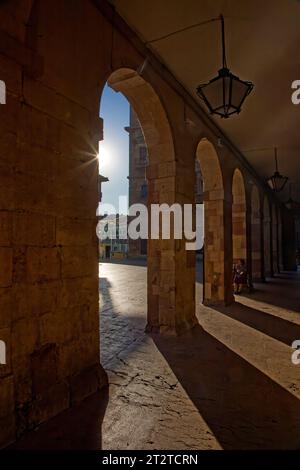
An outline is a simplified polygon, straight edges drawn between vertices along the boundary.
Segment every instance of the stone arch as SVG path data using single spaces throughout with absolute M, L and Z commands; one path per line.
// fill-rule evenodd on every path
M 171 129 L 165 110 L 158 95 L 150 83 L 140 76 L 136 71 L 129 68 L 121 68 L 111 73 L 107 81 L 108 85 L 117 92 L 121 92 L 128 100 L 139 120 L 144 136 L 149 158 L 149 164 L 147 168 L 148 192 L 148 210 L 152 204 L 159 204 L 166 203 L 172 205 L 175 200 L 175 154 Z M 175 296 L 176 275 L 175 264 L 175 240 L 156 240 L 149 237 L 147 250 L 148 254 L 147 297 L 147 331 L 166 331 L 176 329 L 175 322 L 176 301 Z
M 265 196 L 264 201 L 263 211 L 264 231 L 264 262 L 265 276 L 267 277 L 271 276 L 272 272 L 271 263 L 271 220 L 269 200 L 268 200 L 267 196 Z
M 246 200 L 244 179 L 242 173 L 239 169 L 235 169 L 232 180 L 232 232 L 233 254 L 233 263 L 237 262 L 240 259 L 244 259 L 246 262 L 247 252 L 246 220 Z
M 261 220 L 260 197 L 258 188 L 254 185 L 251 192 L 251 238 L 252 244 L 251 248 L 252 256 L 252 276 L 254 281 L 261 279 Z
M 108 85 L 116 91 L 124 94 L 134 109 L 141 124 L 148 150 L 150 171 L 158 170 L 157 166 L 163 162 L 174 162 L 175 158 L 175 154 L 172 134 L 169 122 L 165 110 L 157 93 L 149 82 L 139 75 L 135 70 L 123 67 L 111 73 L 107 81 Z
M 199 161 L 203 178 L 203 186 L 204 192 L 203 196 L 204 206 L 204 279 L 203 283 L 204 293 L 203 297 L 204 303 L 210 304 L 219 303 L 228 303 L 231 301 L 227 284 L 228 278 L 225 267 L 225 242 L 224 219 L 224 189 L 222 172 L 218 154 L 215 148 L 211 142 L 204 137 L 198 144 L 196 152 L 196 157 Z
M 198 144 L 196 152 L 196 156 L 200 164 L 201 170 L 203 177 L 204 191 L 204 195 L 208 196 L 208 192 L 212 198 L 212 196 L 220 196 L 223 200 L 224 196 L 224 188 L 221 167 L 218 154 L 213 144 L 206 138 L 202 138 Z M 214 195 L 213 192 L 217 192 Z

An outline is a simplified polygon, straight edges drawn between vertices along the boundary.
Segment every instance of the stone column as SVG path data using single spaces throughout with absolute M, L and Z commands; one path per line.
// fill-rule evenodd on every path
M 279 232 L 280 230 L 279 223 L 278 221 L 277 228 L 277 271 L 279 274 L 281 270 L 280 265 L 281 264 L 280 261 L 280 245 Z
M 283 228 L 282 223 L 282 211 L 281 207 L 279 207 L 278 212 L 278 255 L 279 253 L 278 260 L 279 264 L 278 268 L 280 273 L 283 269 L 283 252 L 282 233 Z
M 272 267 L 273 263 L 272 250 L 272 227 L 269 201 L 265 198 L 264 207 L 264 240 L 263 251 L 264 261 L 265 277 L 273 277 L 273 271 Z
M 195 251 L 186 251 L 186 241 L 183 235 L 182 239 L 174 239 L 173 223 L 171 223 L 170 239 L 162 239 L 161 226 L 160 222 L 159 239 L 148 239 L 148 318 L 146 331 L 156 333 L 181 334 L 193 327 L 197 322 L 195 314 Z M 194 202 L 185 192 L 188 179 L 184 178 L 184 168 L 179 169 L 179 162 L 172 162 L 157 164 L 150 160 L 147 170 L 147 177 L 149 186 L 148 207 L 149 219 L 152 224 L 151 215 L 151 204 L 166 205 L 171 208 L 173 204 L 179 204 L 183 210 L 183 203 Z M 149 227 L 149 238 L 151 231 L 151 223 Z
M 204 259 L 205 265 L 204 269 L 205 275 L 205 292 L 204 303 L 208 305 L 229 304 L 233 302 L 232 283 L 232 200 L 224 201 L 224 191 L 212 191 L 204 193 L 205 209 L 205 220 Z
M 251 199 L 248 197 L 246 197 L 246 260 L 248 276 L 250 290 L 251 289 L 253 288 L 252 278 L 253 280 L 253 251 L 252 244 L 253 246 L 252 233 L 252 216 Z
M 277 209 L 275 205 L 272 205 L 272 212 L 271 210 L 272 218 L 272 259 L 273 275 L 277 273 L 278 273 L 278 224 L 277 213 Z
M 293 271 L 297 271 L 296 258 L 296 248 L 295 225 L 295 220 L 293 216 L 289 210 L 284 210 L 282 214 L 283 218 L 283 266 L 284 270 Z
M 269 203 L 269 212 L 270 216 L 269 223 L 269 228 L 270 238 L 269 242 L 270 258 L 270 277 L 274 277 L 274 265 L 273 246 L 273 231 L 274 233 L 273 226 L 273 214 L 272 205 L 271 207 Z
M 253 280 L 260 281 L 261 279 L 261 269 L 262 255 L 263 257 L 261 242 L 262 242 L 261 235 L 261 217 L 259 209 L 255 211 L 253 207 L 251 209 L 252 213 L 251 220 L 251 243 L 252 265 L 252 276 Z
M 261 208 L 259 213 L 260 221 L 260 271 L 261 275 L 260 278 L 261 282 L 265 282 L 266 281 L 265 274 L 265 266 L 264 247 L 264 235 L 265 237 L 264 230 L 264 214 L 262 209 Z

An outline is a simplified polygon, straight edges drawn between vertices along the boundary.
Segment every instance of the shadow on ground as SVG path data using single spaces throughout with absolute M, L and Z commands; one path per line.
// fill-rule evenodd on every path
M 255 290 L 253 295 L 245 295 L 245 297 L 252 298 L 258 301 L 287 310 L 295 311 L 300 314 L 300 292 L 299 288 L 300 278 L 300 272 L 284 272 L 272 278 L 268 278 L 266 283 L 254 283 Z
M 191 333 L 179 338 L 171 338 L 152 336 L 157 347 L 166 360 L 188 395 L 193 402 L 221 445 L 225 449 L 300 449 L 300 402 L 292 395 L 261 372 L 209 334 L 200 326 L 196 326 Z
M 215 307 L 214 309 L 224 314 L 229 317 L 245 324 L 281 342 L 290 346 L 295 339 L 300 338 L 300 325 L 297 324 L 268 313 L 255 309 L 242 304 L 237 301 L 229 307 Z

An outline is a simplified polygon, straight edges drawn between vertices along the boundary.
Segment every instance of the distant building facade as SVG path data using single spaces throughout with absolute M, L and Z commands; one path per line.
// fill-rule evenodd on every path
M 127 215 L 121 215 L 117 214 L 115 215 L 112 214 L 100 217 L 100 221 L 105 216 L 104 229 L 107 234 L 107 237 L 99 241 L 99 250 L 100 260 L 111 259 L 122 259 L 128 257 L 128 250 L 127 227 Z
M 148 159 L 148 152 L 141 126 L 137 117 L 137 116 L 132 107 L 130 107 L 130 124 L 126 129 L 129 134 L 129 203 L 130 206 L 134 204 L 147 204 L 148 186 L 146 175 L 146 170 L 149 162 Z M 130 257 L 147 257 L 147 240 L 139 239 L 137 240 L 128 240 L 128 253 Z

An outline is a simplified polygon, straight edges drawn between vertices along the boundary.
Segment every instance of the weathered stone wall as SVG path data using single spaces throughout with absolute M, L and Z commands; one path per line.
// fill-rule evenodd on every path
M 142 45 L 105 1 L 59 0 L 13 0 L 0 5 L 0 77 L 7 85 L 7 104 L 0 107 L 0 339 L 7 343 L 7 365 L 0 368 L 0 446 L 6 445 L 23 432 L 46 420 L 104 385 L 107 380 L 99 362 L 98 253 L 95 231 L 98 200 L 97 159 L 98 142 L 102 137 L 102 123 L 99 117 L 99 101 L 104 84 L 114 71 L 125 68 L 136 71 L 148 56 L 142 79 L 129 80 L 124 90 L 134 105 L 143 127 L 150 157 L 148 172 L 150 202 L 183 203 L 194 201 L 195 173 L 194 164 L 198 143 L 205 136 L 216 149 L 219 132 L 176 81 Z M 171 333 L 180 333 L 195 325 L 195 269 L 194 254 L 185 250 L 185 240 L 154 240 L 149 250 L 148 293 L 148 325 L 150 330 Z M 231 186 L 233 169 L 243 165 L 224 136 L 223 148 L 216 155 L 224 188 L 210 188 L 206 196 L 206 240 L 209 248 L 211 236 L 213 241 L 205 272 L 206 302 L 231 302 L 232 235 Z M 246 178 L 254 177 L 245 169 Z
M 283 263 L 283 269 L 286 270 L 296 271 L 297 267 L 295 258 L 296 246 L 296 238 L 295 223 L 293 214 L 290 211 L 286 210 L 282 214 L 282 231 Z
M 272 275 L 272 234 L 271 227 L 272 227 L 271 223 L 270 206 L 269 201 L 267 197 L 264 198 L 263 214 L 264 234 L 264 273 L 266 278 Z
M 275 274 L 279 272 L 279 266 L 278 245 L 278 225 L 277 210 L 275 205 L 272 205 L 272 254 L 273 270 L 273 274 Z
M 262 258 L 261 235 L 261 213 L 259 193 L 257 187 L 253 186 L 251 197 L 251 215 L 252 245 L 252 276 L 253 280 L 261 280 L 261 274 L 262 270 L 261 263 Z
M 129 205 L 138 204 L 142 204 L 147 205 L 148 184 L 146 177 L 146 169 L 148 165 L 148 153 L 141 126 L 138 119 L 137 115 L 131 105 L 130 107 L 130 121 L 128 129 L 129 137 L 129 173 L 128 177 L 129 183 Z M 145 256 L 146 254 L 147 241 L 139 239 L 135 240 L 130 238 L 128 241 L 128 257 L 138 257 Z
M 232 206 L 232 228 L 233 250 L 233 262 L 236 263 L 241 259 L 246 261 L 247 255 L 246 217 L 246 200 L 245 187 L 243 178 L 242 174 L 239 170 L 235 170 L 233 177 L 232 188 L 233 197 Z
M 7 343 L 7 366 L 0 369 L 0 445 L 5 445 L 23 432 L 46 420 L 98 389 L 107 382 L 99 362 L 98 275 L 96 227 L 96 208 L 98 203 L 96 145 L 102 134 L 102 123 L 97 114 L 98 96 L 96 92 L 93 106 L 87 102 L 85 86 L 89 86 L 81 70 L 76 70 L 73 41 L 77 33 L 72 27 L 66 29 L 60 19 L 66 17 L 65 5 L 60 2 L 56 14 L 52 9 L 52 2 L 42 2 L 34 8 L 29 18 L 21 17 L 22 2 L 15 2 L 15 8 L 9 12 L 0 10 L 8 21 L 1 21 L 1 25 L 9 27 L 9 36 L 3 32 L 7 47 L 6 56 L 1 56 L 0 78 L 5 80 L 8 92 L 6 105 L 1 106 L 1 174 L 1 213 L 0 257 L 1 263 L 0 290 L 0 337 Z M 77 47 L 77 58 L 81 63 L 86 54 L 84 46 Z M 84 9 L 82 5 L 72 20 L 78 24 Z M 29 19 L 29 26 L 22 35 L 21 27 Z M 65 47 L 59 47 L 60 40 Z

